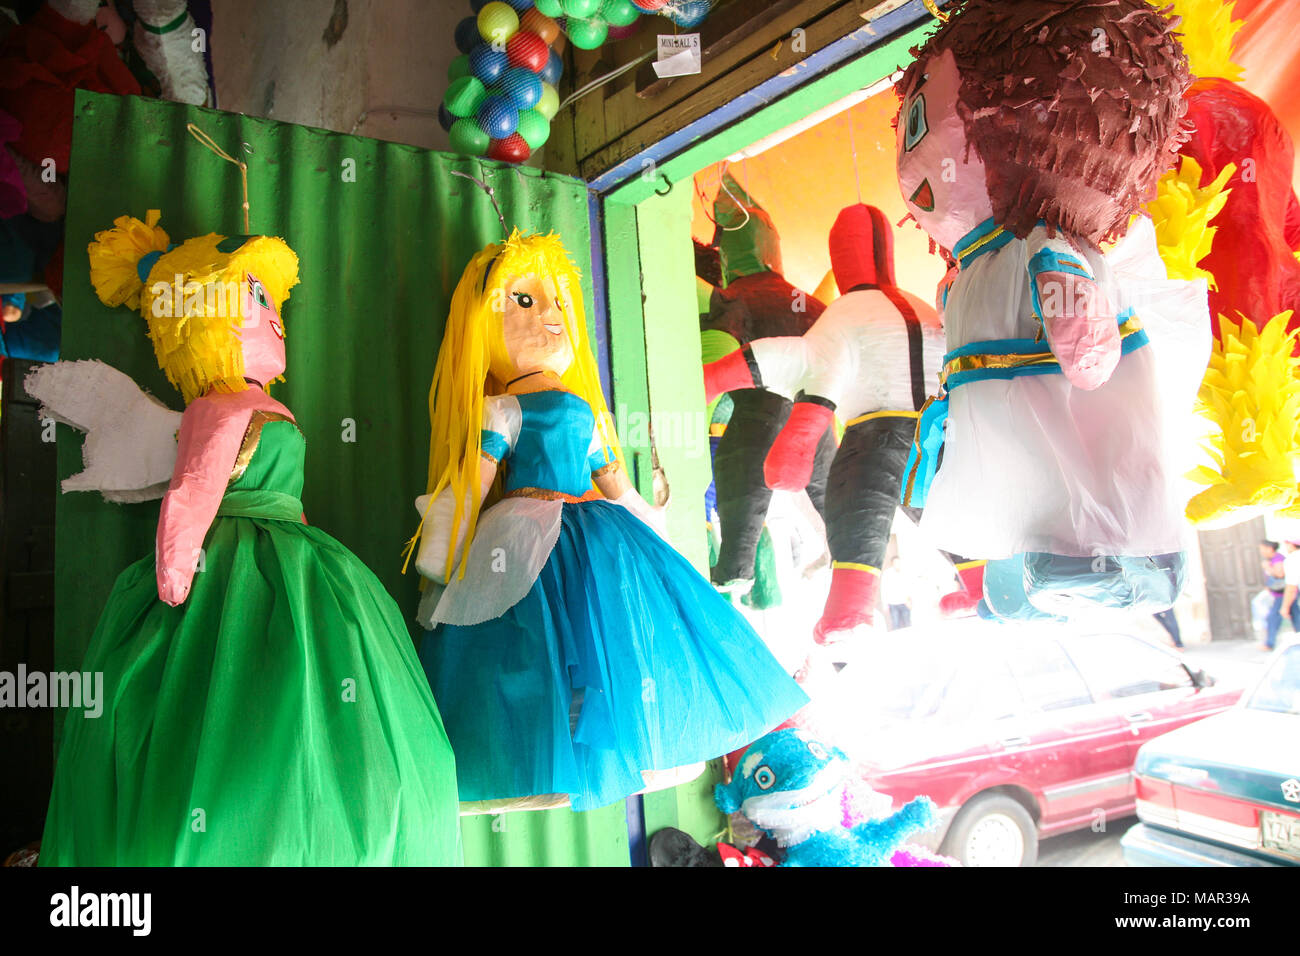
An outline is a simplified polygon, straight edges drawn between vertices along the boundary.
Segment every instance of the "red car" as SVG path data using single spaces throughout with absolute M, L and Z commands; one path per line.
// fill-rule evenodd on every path
M 837 726 L 855 728 L 835 741 L 858 762 L 869 785 L 900 803 L 925 794 L 939 805 L 943 825 L 924 842 L 969 866 L 1033 866 L 1040 838 L 1088 827 L 1105 828 L 1135 812 L 1134 762 L 1139 747 L 1148 739 L 1231 707 L 1243 690 L 1218 687 L 1202 672 L 1186 667 L 1178 654 L 1125 632 L 1085 632 L 1053 624 L 1014 625 L 967 619 L 932 629 L 892 632 L 890 642 L 862 642 L 836 678 Z

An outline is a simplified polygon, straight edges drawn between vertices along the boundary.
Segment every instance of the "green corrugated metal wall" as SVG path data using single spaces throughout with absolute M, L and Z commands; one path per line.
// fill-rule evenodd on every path
M 142 98 L 78 92 L 67 218 L 63 358 L 100 358 L 124 370 L 176 409 L 181 400 L 158 370 L 140 316 L 100 305 L 89 284 L 85 245 L 118 216 L 162 209 L 162 225 L 175 242 L 211 231 L 242 234 L 239 173 L 193 140 L 185 126 L 193 121 L 230 153 L 242 150 L 249 165 L 251 230 L 283 236 L 301 257 L 301 281 L 284 309 L 289 359 L 287 379 L 274 393 L 294 411 L 308 438 L 305 508 L 308 518 L 347 545 L 376 573 L 409 616 L 417 604 L 415 575 L 400 575 L 400 548 L 415 526 L 414 497 L 424 489 L 428 449 L 427 394 L 452 289 L 471 254 L 501 235 L 498 220 L 484 191 L 451 171 L 467 172 L 491 185 L 508 223 L 529 231 L 557 231 L 586 276 L 591 268 L 587 192 L 578 180 L 385 142 Z M 90 494 L 73 494 L 59 498 L 56 536 L 56 667 L 76 669 L 117 573 L 153 547 L 158 504 L 111 505 Z M 566 810 L 464 819 L 466 863 L 498 865 L 627 865 L 629 849 L 623 805 L 579 815 Z M 60 427 L 59 474 L 63 479 L 81 468 L 78 438 Z M 346 441 L 349 422 L 354 423 L 355 441 Z

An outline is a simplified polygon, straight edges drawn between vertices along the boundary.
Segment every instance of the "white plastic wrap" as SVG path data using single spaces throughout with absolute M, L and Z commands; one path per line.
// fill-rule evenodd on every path
M 134 10 L 139 18 L 134 29 L 133 42 L 148 68 L 158 78 L 163 99 L 194 105 L 211 105 L 203 48 L 195 49 L 195 22 L 188 12 L 188 0 L 134 0 Z M 155 29 L 170 28 L 161 33 L 145 28 L 145 24 Z
M 935 545 L 950 552 L 994 559 L 1034 550 L 1072 556 L 1161 554 L 1181 550 L 1186 545 L 1181 503 L 1174 491 L 1175 465 L 1167 459 L 1170 410 L 1191 400 L 1186 383 L 1175 385 L 1169 377 L 1181 363 L 1188 376 L 1200 377 L 1208 352 L 1197 354 L 1208 324 L 1202 287 L 1155 277 L 1139 234 L 1118 258 L 1119 271 L 1095 249 L 1083 252 L 1104 294 L 1119 309 L 1132 306 L 1152 341 L 1123 357 L 1109 381 L 1093 391 L 1078 390 L 1060 373 L 968 382 L 951 391 L 943 460 L 930 491 L 920 527 Z M 949 350 L 974 342 L 1008 338 L 1033 339 L 1038 331 L 1030 303 L 1026 241 L 1016 241 L 977 258 L 964 269 L 950 291 L 944 318 Z
M 87 433 L 83 446 L 84 470 L 62 482 L 62 491 L 99 491 L 106 500 L 124 503 L 162 498 L 171 479 L 177 455 L 177 437 L 182 413 L 169 409 L 143 390 L 126 374 L 96 359 L 55 363 L 34 368 L 24 382 L 28 392 L 42 403 L 41 414 Z

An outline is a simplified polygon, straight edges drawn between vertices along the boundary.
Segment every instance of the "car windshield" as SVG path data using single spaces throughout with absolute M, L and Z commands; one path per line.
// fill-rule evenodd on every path
M 1268 711 L 1289 714 L 1300 714 L 1300 644 L 1293 644 L 1285 650 L 1271 666 L 1249 699 L 1247 709 Z

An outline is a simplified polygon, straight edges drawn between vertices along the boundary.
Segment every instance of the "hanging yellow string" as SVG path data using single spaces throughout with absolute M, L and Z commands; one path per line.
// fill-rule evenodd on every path
M 242 208 L 243 212 L 244 235 L 250 234 L 249 211 L 247 163 L 236 159 L 227 153 L 205 132 L 192 123 L 187 123 L 187 129 L 195 139 L 219 157 L 239 167 L 241 174 L 243 198 Z

